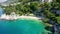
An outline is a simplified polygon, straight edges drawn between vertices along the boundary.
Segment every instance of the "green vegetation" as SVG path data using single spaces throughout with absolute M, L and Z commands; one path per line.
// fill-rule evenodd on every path
M 39 8 L 39 3 L 36 1 L 31 2 L 28 0 L 17 0 L 19 1 L 14 3 L 16 3 L 16 5 L 13 3 L 12 3 L 8 6 L 3 6 L 1 7 L 6 9 L 4 9 L 4 13 L 9 14 L 12 12 L 16 12 L 14 13 L 21 15 L 26 15 L 24 14 L 28 15 L 32 13 Z M 19 3 L 19 4 L 18 5 L 18 3 Z
M 44 4 L 41 4 L 43 9 L 42 10 L 43 13 L 46 17 L 45 18 L 47 18 L 47 19 L 43 19 L 43 21 L 47 25 L 46 23 L 51 24 L 53 25 L 54 24 L 55 25 L 56 22 L 58 25 L 60 25 L 60 15 L 56 14 L 57 10 L 60 10 L 60 0 L 53 0 L 53 2 L 49 3 L 46 2 Z M 51 21 L 53 21 L 52 23 Z M 60 29 L 58 28 L 58 29 Z M 53 10 L 53 11 L 52 10 Z M 50 29 L 51 30 L 51 29 Z M 59 31 L 58 31 L 59 32 Z M 53 33 L 52 33 L 53 34 Z M 59 34 L 59 33 L 58 33 Z
M 41 8 L 41 13 L 43 13 L 46 16 L 44 17 L 43 22 L 44 22 L 43 24 L 45 24 L 46 25 L 46 27 L 50 27 L 50 25 L 53 25 L 53 24 L 50 24 L 50 20 L 53 21 L 53 23 L 57 23 L 58 25 L 60 25 L 60 15 L 58 15 L 56 14 L 57 10 L 60 10 L 60 0 L 53 0 L 51 3 L 45 2 L 44 3 L 39 3 L 39 0 L 34 0 L 32 1 L 32 0 L 19 0 L 18 2 L 22 2 L 20 4 L 14 5 L 12 6 L 11 4 L 10 5 L 2 8 L 6 8 L 4 9 L 4 13 L 6 13 L 6 14 L 10 14 L 11 12 L 15 12 L 16 14 L 23 15 L 27 14 L 28 15 L 32 13 L 33 14 L 36 10 L 38 10 L 39 8 Z M 54 11 L 54 10 L 56 10 Z M 13 4 L 13 3 L 12 4 Z M 52 10 L 53 10 L 53 11 Z M 52 13 L 53 12 L 53 13 Z

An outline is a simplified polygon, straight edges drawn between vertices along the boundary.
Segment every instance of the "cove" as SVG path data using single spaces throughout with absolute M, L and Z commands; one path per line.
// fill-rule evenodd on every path
M 36 20 L 24 19 L 18 19 L 16 20 L 0 20 L 0 34 L 42 34 L 44 31 L 44 26 L 41 24 L 42 23 Z

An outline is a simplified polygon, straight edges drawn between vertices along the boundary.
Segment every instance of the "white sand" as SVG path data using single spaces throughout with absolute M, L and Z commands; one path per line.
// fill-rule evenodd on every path
M 1 19 L 12 20 L 16 19 L 23 18 L 35 19 L 42 19 L 40 18 L 39 18 L 31 16 L 19 16 L 13 15 L 15 16 L 7 15 L 3 14 L 0 18 Z
M 0 3 L 7 1 L 8 0 L 0 0 Z

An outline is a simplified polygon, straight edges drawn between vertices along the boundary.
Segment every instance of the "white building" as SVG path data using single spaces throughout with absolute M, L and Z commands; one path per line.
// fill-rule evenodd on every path
M 52 0 L 40 0 L 40 2 L 52 2 Z

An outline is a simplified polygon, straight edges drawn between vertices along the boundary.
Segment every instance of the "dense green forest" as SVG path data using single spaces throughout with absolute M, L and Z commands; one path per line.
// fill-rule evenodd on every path
M 45 23 L 43 23 L 46 27 L 46 29 L 52 32 L 52 34 L 57 30 L 54 30 L 54 26 L 57 24 L 58 27 L 56 27 L 57 29 L 58 34 L 60 33 L 59 29 L 60 25 L 60 15 L 55 13 L 58 11 L 56 10 L 60 10 L 60 0 L 52 0 L 52 2 L 48 3 L 50 2 L 46 2 L 42 3 L 38 1 L 40 0 L 18 0 L 18 2 L 14 2 L 17 4 L 15 6 L 14 3 L 10 3 L 10 5 L 8 6 L 3 6 L 1 7 L 6 9 L 4 9 L 4 13 L 9 14 L 12 12 L 15 12 L 16 14 L 23 15 L 28 14 L 26 15 L 32 14 L 37 15 L 33 13 L 36 12 L 37 12 L 38 8 L 39 9 L 41 10 L 39 15 L 43 14 L 44 15 L 44 19 L 41 20 Z M 50 26 L 51 25 L 53 26 Z

